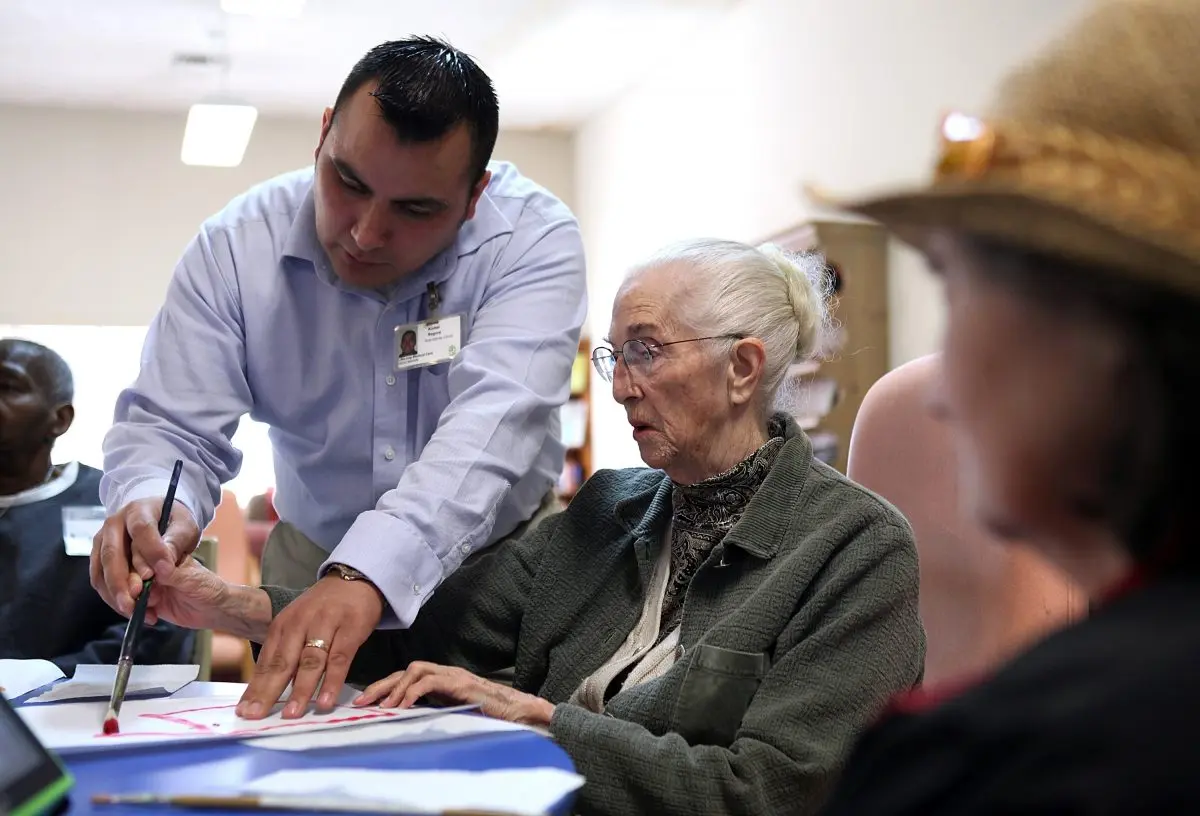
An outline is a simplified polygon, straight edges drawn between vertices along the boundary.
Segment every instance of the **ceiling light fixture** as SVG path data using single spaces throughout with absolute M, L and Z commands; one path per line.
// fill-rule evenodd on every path
M 184 164 L 196 166 L 235 167 L 241 163 L 257 118 L 257 108 L 245 104 L 216 102 L 205 102 L 192 105 L 189 111 L 181 151 L 181 159 Z
M 219 47 L 208 63 L 220 66 L 220 95 L 194 104 L 189 109 L 180 156 L 185 165 L 216 167 L 237 167 L 242 161 L 258 115 L 257 108 L 229 96 L 231 60 L 227 26 L 223 25 L 212 34 L 219 42 Z
M 221 0 L 221 9 L 230 14 L 269 18 L 294 18 L 300 16 L 306 0 Z

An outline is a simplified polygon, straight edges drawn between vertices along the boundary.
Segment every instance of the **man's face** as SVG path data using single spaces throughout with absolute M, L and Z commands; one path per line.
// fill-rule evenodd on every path
M 355 93 L 333 117 L 331 109 L 325 112 L 316 157 L 315 193 L 316 231 L 336 275 L 348 284 L 368 289 L 390 285 L 409 275 L 452 244 L 462 223 L 474 215 L 475 206 L 490 177 L 471 183 L 471 134 L 465 125 L 458 125 L 438 141 L 402 144 L 370 95 L 375 86 L 370 82 Z
M 30 361 L 23 355 L 0 350 L 0 473 L 19 472 L 28 465 L 31 456 L 66 430 L 71 422 L 65 415 L 70 406 L 57 406 L 52 403 L 30 369 Z

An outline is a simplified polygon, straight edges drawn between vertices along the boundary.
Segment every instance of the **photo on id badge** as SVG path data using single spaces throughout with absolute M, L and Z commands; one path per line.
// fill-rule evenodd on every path
M 453 359 L 457 354 L 462 344 L 460 315 L 451 315 L 434 320 L 427 320 L 412 324 L 400 325 L 395 328 L 396 348 L 396 370 L 400 371 L 439 364 Z

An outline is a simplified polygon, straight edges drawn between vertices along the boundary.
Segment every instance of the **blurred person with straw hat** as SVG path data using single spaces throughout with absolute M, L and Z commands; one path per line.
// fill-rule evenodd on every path
M 1192 688 L 1200 670 L 1200 550 L 1192 516 L 1200 495 L 1200 3 L 1195 0 L 1121 0 L 1102 4 L 1055 45 L 1007 79 L 988 117 L 953 114 L 944 119 L 941 154 L 933 182 L 923 189 L 850 205 L 920 250 L 945 284 L 948 312 L 941 380 L 930 405 L 953 429 L 968 509 L 994 533 L 1029 543 L 1087 590 L 1092 609 L 1087 619 L 1046 638 L 987 678 L 967 678 L 949 688 L 925 688 L 898 698 L 857 744 L 827 809 L 828 814 L 864 814 L 1200 812 L 1200 752 L 1192 742 L 1200 728 L 1200 698 Z

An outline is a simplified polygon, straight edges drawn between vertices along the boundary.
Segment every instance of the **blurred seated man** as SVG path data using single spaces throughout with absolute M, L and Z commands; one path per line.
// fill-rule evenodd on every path
M 76 462 L 53 466 L 51 455 L 55 441 L 67 431 L 74 419 L 72 371 L 56 352 L 35 343 L 18 339 L 0 339 L 0 658 L 51 660 L 69 677 L 78 664 L 116 663 L 126 621 L 109 607 L 91 586 L 89 575 L 90 540 L 105 518 L 98 494 L 101 472 Z M 194 633 L 160 621 L 142 634 L 136 657 L 138 663 L 190 663 Z
M 671 248 L 634 271 L 617 294 L 608 346 L 596 348 L 592 359 L 626 413 L 645 467 L 600 471 L 585 483 L 566 510 L 539 523 L 524 536 L 477 554 L 443 582 L 408 630 L 377 630 L 356 654 L 335 635 L 285 629 L 279 642 L 289 655 L 264 647 L 258 672 L 237 709 L 245 717 L 264 717 L 291 679 L 288 663 L 301 666 L 282 716 L 302 716 L 325 666 L 349 667 L 351 682 L 371 683 L 357 703 L 408 706 L 423 697 L 481 705 L 484 714 L 546 728 L 588 780 L 575 809 L 585 814 L 815 814 L 854 737 L 893 693 L 911 688 L 923 674 L 924 636 L 918 616 L 918 568 L 912 531 L 896 510 L 813 457 L 812 445 L 790 416 L 773 412 L 776 392 L 791 363 L 812 353 L 823 324 L 825 266 L 819 258 L 719 241 L 697 241 Z M 190 561 L 153 588 L 152 609 L 184 626 L 224 629 L 259 642 L 298 590 L 231 586 Z M 513 688 L 489 681 L 483 675 L 515 665 Z M 335 689 L 321 690 L 317 707 L 332 706 Z M 362 581 L 352 584 L 371 596 L 376 591 Z

